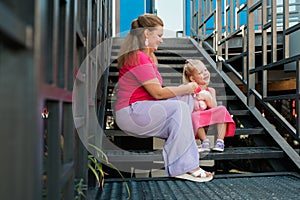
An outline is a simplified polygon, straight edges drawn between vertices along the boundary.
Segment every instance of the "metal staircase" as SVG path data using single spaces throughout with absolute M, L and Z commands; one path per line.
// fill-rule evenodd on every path
M 243 93 L 232 81 L 225 72 L 218 70 L 215 63 L 207 53 L 191 38 L 166 38 L 163 43 L 156 52 L 159 64 L 159 70 L 163 78 L 163 85 L 178 85 L 182 83 L 182 71 L 184 63 L 186 59 L 199 59 L 203 61 L 211 73 L 211 87 L 215 88 L 217 92 L 217 98 L 218 104 L 226 106 L 236 123 L 237 128 L 234 137 L 230 138 L 225 138 L 225 151 L 221 153 L 210 152 L 200 155 L 201 160 L 213 160 L 216 162 L 212 169 L 217 173 L 228 173 L 233 168 L 239 171 L 254 172 L 269 172 L 292 171 L 300 169 L 300 161 L 299 156 L 269 122 L 265 119 L 257 108 L 247 106 L 247 101 L 246 97 Z M 116 99 L 116 87 L 118 76 L 117 64 L 116 62 L 118 50 L 122 41 L 121 38 L 113 38 L 111 57 L 111 64 L 109 68 L 108 92 L 106 106 L 106 127 L 105 134 L 113 144 L 102 146 L 110 162 L 114 163 L 115 166 L 125 166 L 129 169 L 145 166 L 143 163 L 148 163 L 149 168 L 162 167 L 163 160 L 161 150 L 153 148 L 154 138 L 142 139 L 129 136 L 121 131 L 114 122 L 113 112 L 114 110 L 113 106 Z M 213 132 L 213 128 L 209 127 L 208 133 Z M 117 148 L 112 146 L 118 146 Z

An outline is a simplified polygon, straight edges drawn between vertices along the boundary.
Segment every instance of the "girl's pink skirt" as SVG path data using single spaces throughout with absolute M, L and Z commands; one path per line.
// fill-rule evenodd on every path
M 236 125 L 230 114 L 224 106 L 216 106 L 218 107 L 208 109 L 206 110 L 198 111 L 194 111 L 192 114 L 192 119 L 195 136 L 197 136 L 197 132 L 198 128 L 220 123 L 227 123 L 227 126 L 226 133 L 225 137 L 230 137 L 234 136 L 236 128 Z

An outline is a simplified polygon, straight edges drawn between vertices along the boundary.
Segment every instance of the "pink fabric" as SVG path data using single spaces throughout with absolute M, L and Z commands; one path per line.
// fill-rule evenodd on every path
M 192 114 L 192 119 L 195 136 L 197 136 L 197 132 L 198 128 L 220 123 L 227 123 L 227 126 L 226 133 L 225 137 L 230 137 L 234 136 L 236 128 L 235 122 L 234 121 L 230 115 L 230 114 L 224 106 L 216 106 L 218 107 L 208 109 L 206 110 L 198 111 L 194 111 Z
M 159 80 L 162 86 L 162 79 L 156 64 L 152 62 L 150 58 L 143 52 L 139 51 L 138 56 L 140 64 L 136 66 L 130 66 L 124 65 L 119 71 L 119 76 L 118 85 L 119 89 L 118 92 L 118 96 L 116 104 L 116 110 L 126 107 L 133 103 L 138 101 L 149 100 L 157 100 L 148 93 L 142 85 L 143 82 L 156 78 Z

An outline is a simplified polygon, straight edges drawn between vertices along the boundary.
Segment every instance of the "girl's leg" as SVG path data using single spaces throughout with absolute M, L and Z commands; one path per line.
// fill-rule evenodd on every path
M 210 143 L 209 139 L 208 139 L 204 128 L 203 127 L 199 127 L 201 128 L 198 128 L 197 132 L 197 136 L 198 136 L 202 143 L 199 147 L 198 145 L 198 152 L 206 152 L 210 151 Z
M 225 147 L 224 143 L 224 139 L 226 132 L 227 127 L 227 123 L 221 123 L 217 124 L 218 137 L 216 141 L 215 145 L 213 149 L 215 151 L 223 152 Z
M 198 128 L 197 135 L 200 140 L 203 141 L 207 139 L 206 133 L 204 128 L 203 127 L 199 127 L 201 128 Z
M 217 124 L 218 137 L 216 138 L 223 140 L 224 140 L 224 139 L 226 132 L 227 127 L 227 123 L 221 123 Z

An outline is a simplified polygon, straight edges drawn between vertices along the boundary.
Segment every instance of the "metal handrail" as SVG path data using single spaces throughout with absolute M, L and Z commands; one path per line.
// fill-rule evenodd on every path
M 270 5 L 265 1 L 258 1 L 248 0 L 244 3 L 240 5 L 240 1 L 236 1 L 235 5 L 227 0 L 222 11 L 222 0 L 216 0 L 214 6 L 205 6 L 213 1 L 198 1 L 202 5 L 197 12 L 203 15 L 193 15 L 194 20 L 198 19 L 197 27 L 192 27 L 195 31 L 198 27 L 197 37 L 199 41 L 199 45 L 204 47 L 211 52 L 217 63 L 219 69 L 225 68 L 231 72 L 234 76 L 240 80 L 246 89 L 246 93 L 248 101 L 248 106 L 254 106 L 257 102 L 265 108 L 261 113 L 267 111 L 271 113 L 279 123 L 285 128 L 286 132 L 299 142 L 300 106 L 299 94 L 300 88 L 300 74 L 299 70 L 300 60 L 300 55 L 296 55 L 290 56 L 289 45 L 289 36 L 300 29 L 300 22 L 290 27 L 289 26 L 289 6 L 300 5 L 296 3 L 288 5 L 287 1 L 278 6 L 284 9 L 277 16 L 277 4 L 273 1 Z M 277 67 L 283 68 L 287 63 L 295 63 L 294 76 L 296 88 L 296 94 L 280 95 L 271 95 L 267 93 L 269 79 L 268 74 Z M 238 72 L 235 67 L 229 64 L 236 56 L 230 55 L 228 44 L 234 37 L 239 37 L 243 40 L 242 51 L 237 57 L 243 60 L 242 72 Z M 291 119 L 295 118 L 295 124 L 285 119 L 279 111 L 270 104 L 275 99 L 280 101 L 287 100 L 291 101 L 295 101 L 294 116 L 285 116 Z M 255 34 L 262 34 L 262 47 L 261 53 L 263 61 L 261 65 L 256 64 L 255 59 L 255 42 L 249 40 L 255 40 Z M 277 54 L 278 49 L 277 45 L 277 34 L 281 34 L 283 39 L 283 58 L 278 61 Z M 207 37 L 208 33 L 202 30 L 203 27 L 207 28 L 209 20 L 214 20 L 216 23 L 212 25 L 216 33 L 211 38 Z M 241 15 L 240 17 L 241 10 L 246 11 L 248 16 L 246 24 L 240 25 Z M 254 84 L 257 80 L 262 82 L 262 91 L 257 91 Z M 271 51 L 267 48 L 270 44 L 267 39 L 267 31 L 271 30 Z M 284 23 L 280 33 L 277 22 L 278 18 Z M 228 27 L 225 23 L 235 24 L 234 30 Z M 257 15 L 261 15 L 261 21 L 255 22 L 254 15 L 257 21 Z M 202 7 L 206 8 L 210 7 L 211 10 L 204 12 Z M 271 61 L 266 58 L 271 54 Z M 266 12 L 271 9 L 271 13 Z M 229 20 L 234 18 L 234 22 Z M 216 15 L 211 14 L 216 12 Z M 241 31 L 243 33 L 238 35 Z M 289 114 L 292 115 L 291 111 Z

